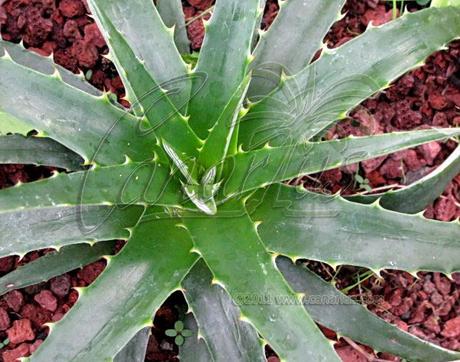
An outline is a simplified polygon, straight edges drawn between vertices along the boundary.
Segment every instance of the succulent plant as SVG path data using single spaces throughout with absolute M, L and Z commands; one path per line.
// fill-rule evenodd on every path
M 324 141 L 323 133 L 346 116 L 360 102 L 389 86 L 391 81 L 423 63 L 424 59 L 460 35 L 460 8 L 452 7 L 431 8 L 405 15 L 381 27 L 370 26 L 364 34 L 333 50 L 321 43 L 330 26 L 340 17 L 344 0 L 289 0 L 281 3 L 279 14 L 269 31 L 258 33 L 264 0 L 217 0 L 210 22 L 206 22 L 206 37 L 195 68 L 185 63 L 180 53 L 189 50 L 179 1 L 160 0 L 155 7 L 151 0 L 88 0 L 92 13 L 111 49 L 107 57 L 114 62 L 125 85 L 129 111 L 85 82 L 83 75 L 75 75 L 18 45 L 2 41 L 0 49 L 0 162 L 45 165 L 59 168 L 53 177 L 0 190 L 0 256 L 19 255 L 48 247 L 57 250 L 0 278 L 0 293 L 42 281 L 103 257 L 109 265 L 90 287 L 78 289 L 79 300 L 59 323 L 49 324 L 50 332 L 44 343 L 27 361 L 142 361 L 153 316 L 171 292 L 182 290 L 190 308 L 185 327 L 195 333 L 181 342 L 181 361 L 265 361 L 264 344 L 270 345 L 283 361 L 339 361 L 333 347 L 320 331 L 315 321 L 357 341 L 415 361 L 443 361 L 460 359 L 460 354 L 433 345 L 388 324 L 293 260 L 307 258 L 335 265 L 347 264 L 365 267 L 378 273 L 382 268 L 450 273 L 460 270 L 459 222 L 443 223 L 426 219 L 418 212 L 442 191 L 432 183 L 450 178 L 458 168 L 458 154 L 441 169 L 400 194 L 395 204 L 391 194 L 380 195 L 387 210 L 373 196 L 347 200 L 337 195 L 323 195 L 287 185 L 284 181 L 459 135 L 460 128 L 430 129 Z M 119 254 L 110 256 L 116 238 L 128 241 Z M 411 210 L 414 188 L 428 195 Z M 322 55 L 312 62 L 319 47 Z

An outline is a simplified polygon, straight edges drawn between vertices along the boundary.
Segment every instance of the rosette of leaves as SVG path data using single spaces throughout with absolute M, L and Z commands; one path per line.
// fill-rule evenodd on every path
M 416 210 L 384 209 L 377 200 L 356 202 L 288 186 L 283 181 L 460 135 L 459 128 L 430 129 L 324 141 L 321 135 L 365 99 L 389 86 L 391 81 L 423 63 L 425 58 L 460 36 L 460 9 L 453 7 L 431 8 L 405 15 L 381 27 L 370 26 L 364 34 L 333 50 L 321 43 L 330 26 L 340 17 L 344 0 L 289 0 L 281 3 L 280 13 L 268 32 L 257 32 L 264 4 L 259 0 L 218 0 L 206 28 L 206 37 L 195 68 L 185 63 L 178 49 L 188 50 L 180 1 L 120 0 L 88 0 L 91 10 L 110 48 L 109 56 L 123 80 L 131 109 L 124 109 L 109 96 L 90 87 L 81 75 L 74 75 L 17 45 L 2 41 L 0 55 L 0 162 L 45 165 L 59 168 L 51 178 L 0 190 L 0 256 L 19 255 L 48 247 L 57 250 L 1 278 L 1 293 L 45 280 L 105 256 L 108 267 L 90 287 L 78 289 L 79 301 L 58 324 L 49 324 L 49 335 L 30 361 L 143 361 L 149 326 L 158 308 L 173 291 L 182 290 L 190 308 L 185 327 L 195 334 L 185 339 L 180 351 L 182 361 L 263 361 L 266 343 L 285 361 L 339 361 L 333 347 L 320 331 L 315 321 L 357 341 L 415 361 L 443 361 L 460 359 L 460 354 L 436 346 L 400 330 L 378 318 L 294 261 L 303 257 L 336 265 L 350 264 L 378 271 L 383 268 L 450 273 L 460 270 L 459 222 L 444 223 L 424 219 Z M 450 178 L 458 167 L 458 158 L 415 187 L 436 198 L 431 182 Z M 111 256 L 114 239 L 128 241 L 119 254 Z M 412 193 L 402 195 L 405 206 L 412 202 Z M 311 62 L 320 47 L 322 56 Z

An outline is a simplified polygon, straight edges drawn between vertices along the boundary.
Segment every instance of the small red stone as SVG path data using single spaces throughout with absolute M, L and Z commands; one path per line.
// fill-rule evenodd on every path
M 43 308 L 53 312 L 54 311 L 56 310 L 57 306 L 57 300 L 56 298 L 51 291 L 47 290 L 42 290 L 40 293 L 34 296 L 34 300 L 42 306 Z
M 9 350 L 5 350 L 2 354 L 3 360 L 3 362 L 15 362 L 19 361 L 19 358 L 28 356 L 30 353 L 30 349 L 29 344 L 25 343 L 24 343 L 13 349 Z
M 79 16 L 84 14 L 86 10 L 84 4 L 79 0 L 62 0 L 59 5 L 59 9 L 60 11 L 64 16 L 69 18 Z
M 6 273 L 10 271 L 11 271 L 14 266 L 15 261 L 15 257 L 10 256 L 6 257 L 0 258 L 0 272 L 2 273 Z
M 65 275 L 63 275 L 52 279 L 50 283 L 50 288 L 53 293 L 59 297 L 64 297 L 69 293 L 71 285 L 69 276 Z
M 81 67 L 92 68 L 96 65 L 99 55 L 98 51 L 95 45 L 85 40 L 77 40 L 72 47 L 72 53 L 75 58 L 78 59 L 78 62 Z
M 10 319 L 8 314 L 4 308 L 0 308 L 0 330 L 2 331 L 7 329 L 10 325 Z
M 443 329 L 441 333 L 444 337 L 449 338 L 454 338 L 460 336 L 460 316 L 457 317 L 446 322 Z
M 427 162 L 428 164 L 432 164 L 435 159 L 439 154 L 441 150 L 441 146 L 436 142 L 429 142 L 431 143 L 424 144 L 418 148 L 421 150 L 423 156 Z
M 99 275 L 104 269 L 105 267 L 105 263 L 100 261 L 93 263 L 86 266 L 78 272 L 78 278 L 82 280 L 87 284 L 91 284 Z
M 30 353 L 34 353 L 43 342 L 43 340 L 39 339 L 37 339 L 34 343 L 30 345 Z
M 26 304 L 21 310 L 21 315 L 26 318 L 30 319 L 36 326 L 40 326 L 45 323 L 51 320 L 51 312 L 42 308 L 39 306 L 32 304 Z
M 63 29 L 63 33 L 66 38 L 78 39 L 82 37 L 81 36 L 78 26 L 77 22 L 74 20 L 68 20 L 64 25 Z
M 342 361 L 343 362 L 368 362 L 367 358 L 363 355 L 350 346 L 342 346 L 344 347 L 340 347 L 336 348 L 336 352 L 340 357 Z
M 194 7 L 201 10 L 205 10 L 211 7 L 213 2 L 213 0 L 187 0 L 188 3 Z
M 432 108 L 436 109 L 437 110 L 442 110 L 447 107 L 449 102 L 448 101 L 443 95 L 435 93 L 434 93 L 430 95 L 428 100 Z
M 446 296 L 450 294 L 451 288 L 451 283 L 447 277 L 442 276 L 439 272 L 435 272 L 437 273 L 434 273 L 434 282 L 437 289 L 442 295 Z
M 7 330 L 7 334 L 8 338 L 11 343 L 18 344 L 26 341 L 30 341 L 35 339 L 35 334 L 32 328 L 31 321 L 28 319 L 21 319 L 13 322 L 12 327 Z
M 24 298 L 21 292 L 17 290 L 15 290 L 8 293 L 4 296 L 4 299 L 12 310 L 18 313 L 24 303 Z
M 106 44 L 105 40 L 102 35 L 96 23 L 91 23 L 93 24 L 86 25 L 84 28 L 85 39 L 86 41 L 91 42 L 97 47 L 101 48 L 105 46 Z
M 457 207 L 454 201 L 449 198 L 445 197 L 442 197 L 436 201 L 434 206 L 434 210 L 436 217 L 437 220 L 442 221 L 450 221 L 455 217 L 457 209 Z

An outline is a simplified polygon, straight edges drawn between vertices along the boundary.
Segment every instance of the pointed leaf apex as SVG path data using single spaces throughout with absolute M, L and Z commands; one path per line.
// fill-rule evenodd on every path
M 4 60 L 13 61 L 13 60 L 9 53 L 6 49 L 3 49 L 4 54 L 2 55 L 4 56 L 0 57 L 0 59 Z

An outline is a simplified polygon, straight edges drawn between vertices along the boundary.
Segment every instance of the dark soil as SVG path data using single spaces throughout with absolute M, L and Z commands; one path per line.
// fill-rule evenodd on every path
M 84 0 L 0 0 L 0 22 L 3 39 L 15 42 L 23 41 L 26 47 L 42 55 L 53 54 L 55 62 L 74 72 L 83 71 L 89 81 L 99 89 L 114 92 L 123 103 L 124 88 L 113 64 L 104 57 L 108 49 L 100 33 L 90 17 Z M 425 66 L 406 75 L 383 93 L 357 107 L 348 120 L 342 122 L 327 134 L 327 138 L 342 137 L 350 134 L 363 135 L 436 126 L 460 126 L 460 42 L 451 44 L 448 50 L 439 52 L 429 58 Z M 382 296 L 384 302 L 367 307 L 383 318 L 420 337 L 448 348 L 460 350 L 460 274 L 454 274 L 452 281 L 437 273 L 419 273 L 418 279 L 407 273 L 395 271 L 384 271 L 381 279 L 372 276 L 348 293 L 357 297 L 369 295 Z M 3 349 L 0 360 L 10 362 L 33 352 L 47 335 L 48 329 L 43 323 L 59 320 L 72 306 L 79 296 L 72 287 L 89 285 L 105 267 L 104 261 L 99 261 L 84 268 L 54 279 L 49 282 L 8 293 L 0 299 L 0 342 L 9 337 L 10 343 Z M 358 172 L 373 188 L 408 184 L 422 177 L 441 163 L 456 146 L 453 142 L 435 143 L 386 157 L 296 180 L 307 187 L 325 192 L 340 192 L 347 194 L 360 191 L 354 176 Z M 371 20 L 376 26 L 392 19 L 392 12 L 389 5 L 375 0 L 349 0 L 346 5 L 347 15 L 332 28 L 326 40 L 330 47 L 338 46 L 364 31 Z M 174 293 L 157 314 L 148 347 L 147 361 L 176 361 L 177 349 L 173 341 L 163 333 L 184 315 L 185 302 L 180 293 Z M 447 188 L 443 195 L 430 206 L 425 213 L 427 217 L 448 221 L 460 217 L 460 174 Z M 16 165 L 0 166 L 0 188 L 9 187 L 20 181 L 27 182 L 50 176 L 52 168 Z M 376 357 L 372 350 L 342 338 L 335 346 L 344 361 L 373 361 Z M 48 251 L 32 252 L 19 261 L 17 257 L 0 258 L 0 275 L 42 255 Z M 212 5 L 212 0 L 184 0 L 184 12 L 187 19 L 196 17 Z M 342 288 L 356 283 L 356 276 L 362 269 L 343 266 L 335 277 L 337 287 Z M 201 18 L 187 26 L 193 49 L 199 50 L 205 33 Z M 335 274 L 328 265 L 309 261 L 310 267 L 329 281 Z M 268 1 L 262 25 L 266 29 L 276 16 L 277 6 L 274 1 Z M 379 360 L 399 361 L 399 359 L 380 353 Z M 267 352 L 270 362 L 279 360 L 268 347 Z M 334 332 L 322 329 L 329 338 L 336 339 Z M 410 4 L 409 11 L 416 11 L 418 6 Z

